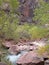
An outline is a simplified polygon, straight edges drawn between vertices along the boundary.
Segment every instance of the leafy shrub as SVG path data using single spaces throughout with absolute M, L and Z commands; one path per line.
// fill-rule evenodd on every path
M 34 14 L 35 15 L 33 19 L 35 22 L 36 20 L 38 24 L 43 25 L 47 23 L 49 24 L 49 3 L 46 2 L 42 0 L 39 0 L 39 5 L 40 3 L 39 7 L 35 8 L 34 13 Z
M 30 39 L 30 35 L 28 31 L 30 27 L 28 24 L 23 24 L 25 25 L 18 25 L 16 30 L 14 32 L 14 39 L 21 40 L 19 39 L 25 40 Z
M 49 54 L 49 44 L 45 45 L 47 46 L 41 47 L 38 49 L 38 53 L 41 55 L 46 52 Z
M 1 10 L 0 11 L 0 37 L 2 37 L 6 39 L 12 39 L 10 38 L 17 40 L 21 39 L 19 38 L 27 40 L 28 38 L 29 40 L 32 39 L 30 40 L 36 39 L 34 40 L 38 39 L 45 38 L 48 36 L 49 36 L 49 28 L 46 28 L 40 27 L 40 25 L 37 26 L 32 24 L 32 25 L 27 24 L 27 23 L 23 25 L 18 25 L 19 21 L 19 17 L 18 19 L 16 12 L 15 14 L 15 11 L 19 5 L 19 4 L 18 0 L 0 0 L 0 6 L 2 6 L 3 2 L 6 3 L 4 2 L 8 2 L 10 6 L 10 8 L 11 8 L 9 13 L 7 14 L 5 11 Z M 44 2 L 41 3 L 41 0 L 40 3 L 40 7 L 35 9 L 34 13 L 35 15 L 33 19 L 36 21 L 40 21 L 39 22 L 38 24 L 42 23 L 41 24 L 49 23 L 48 20 L 49 22 L 49 12 L 48 14 L 49 6 L 48 8 L 49 5 L 49 4 L 48 4 Z M 46 5 L 46 6 L 45 7 L 45 5 Z M 45 14 L 45 12 L 46 12 L 46 13 Z
M 16 9 L 18 8 L 19 4 L 18 0 L 0 0 L 0 7 L 2 8 L 0 11 L 0 37 L 7 38 L 8 39 L 13 38 L 14 31 L 16 30 L 18 22 L 19 22 L 19 20 L 16 13 L 15 12 Z M 5 11 L 3 10 L 2 9 L 6 9 L 6 5 L 5 6 L 6 2 L 8 6 L 9 3 L 9 6 L 7 7 L 10 7 L 10 10 L 8 14 L 7 14 L 6 10 Z M 5 4 L 4 5 L 4 3 L 5 3 Z
M 39 39 L 46 38 L 49 34 L 49 33 L 48 29 L 36 26 L 34 26 L 30 29 L 29 30 L 30 35 L 31 33 L 31 38 L 34 39 Z
M 5 38 L 12 38 L 13 34 L 13 33 L 15 30 L 19 21 L 18 16 L 16 19 L 16 15 L 12 14 L 11 13 L 9 17 L 3 10 L 1 13 L 0 11 L 1 16 L 0 19 L 0 36 L 3 36 Z

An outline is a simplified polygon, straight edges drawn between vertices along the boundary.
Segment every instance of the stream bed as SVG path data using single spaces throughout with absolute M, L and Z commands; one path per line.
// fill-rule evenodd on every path
M 5 59 L 7 59 L 13 64 L 11 65 L 16 65 L 17 60 L 21 57 L 19 56 L 23 56 L 22 55 L 27 53 L 27 51 L 21 51 L 18 55 L 14 55 L 8 54 L 9 55 L 5 56 Z

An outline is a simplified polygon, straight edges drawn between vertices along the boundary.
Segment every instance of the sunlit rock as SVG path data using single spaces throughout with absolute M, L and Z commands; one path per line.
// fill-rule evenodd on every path
M 39 58 L 37 53 L 36 53 L 32 51 L 31 51 L 27 53 L 22 55 L 18 60 L 16 63 L 18 64 L 16 65 L 37 65 L 35 64 L 40 65 L 38 64 L 43 65 L 44 65 L 43 59 Z
M 43 41 L 36 41 L 32 42 L 33 44 L 38 46 L 41 47 L 45 46 L 47 44 Z

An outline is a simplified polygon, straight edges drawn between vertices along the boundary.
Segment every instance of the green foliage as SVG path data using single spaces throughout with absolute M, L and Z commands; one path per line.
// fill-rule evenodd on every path
M 25 40 L 30 39 L 30 35 L 28 31 L 30 27 L 28 24 L 23 24 L 25 25 L 18 25 L 16 30 L 14 32 L 14 39 L 17 39 L 18 42 L 20 39 Z
M 2 62 L 8 65 L 12 65 L 13 64 L 9 61 L 10 60 L 3 57 L 1 58 L 1 62 Z
M 23 39 L 28 40 L 26 39 L 30 40 L 34 40 L 33 39 L 35 40 L 38 39 L 47 38 L 49 35 L 49 29 L 38 26 L 31 25 L 31 26 L 26 24 L 24 25 L 17 26 L 17 29 L 15 30 L 13 36 L 14 34 L 14 39 L 20 40 L 18 39 Z
M 19 4 L 18 0 L 9 0 L 10 2 L 10 4 L 13 10 L 15 10 L 19 5 Z
M 16 9 L 18 8 L 19 4 L 18 0 L 0 0 L 0 7 L 4 9 L 4 3 L 7 4 L 5 3 L 9 4 L 10 8 L 10 12 L 7 14 L 4 10 L 0 10 L 0 36 L 5 38 L 9 38 L 7 39 L 12 38 L 13 38 L 14 31 L 16 30 L 18 22 L 19 22 L 19 20 L 16 13 L 15 12 Z M 6 9 L 6 6 L 5 7 Z
M 1 0 L 0 1 L 0 5 L 1 5 L 3 1 Z
M 49 55 L 49 44 L 48 44 L 43 47 L 39 47 L 38 52 L 40 55 L 44 55 L 42 54 L 47 52 Z
M 8 8 L 9 7 L 11 11 L 12 12 L 13 12 L 18 8 L 19 4 L 18 0 L 0 0 L 0 5 L 2 6 L 3 5 L 3 7 L 5 6 L 6 7 L 5 5 L 2 4 L 6 3 L 9 4 Z
M 2 36 L 6 38 L 12 38 L 14 32 L 16 28 L 19 21 L 19 19 L 15 17 L 17 16 L 14 14 L 10 14 L 10 16 L 8 16 L 4 11 L 0 13 L 1 14 L 0 21 L 0 36 Z
M 34 39 L 41 39 L 47 37 L 49 34 L 48 29 L 43 28 L 41 27 L 36 26 L 32 27 L 29 31 L 30 35 L 31 33 L 31 38 Z
M 8 13 L 2 10 L 0 10 L 0 37 L 4 37 L 6 39 L 11 39 L 11 38 L 16 40 L 23 39 L 27 40 L 27 39 L 31 40 L 29 39 L 37 39 L 46 38 L 49 34 L 49 28 L 40 27 L 39 25 L 38 26 L 34 25 L 30 25 L 26 23 L 27 24 L 22 25 L 18 25 L 19 21 L 19 17 L 18 19 L 16 12 L 15 14 L 15 11 L 19 5 L 19 4 L 18 0 L 0 0 L 0 4 L 2 7 L 3 2 L 8 2 L 10 6 L 10 8 L 11 8 L 9 13 L 7 14 Z M 45 1 L 40 0 L 40 7 L 36 8 L 34 12 L 35 15 L 33 19 L 36 21 L 39 21 L 39 23 L 37 24 L 42 24 L 49 23 L 49 11 L 48 13 L 49 9 L 49 4 L 44 2 Z M 46 5 L 46 6 L 45 7 L 45 5 Z
M 48 23 L 49 25 L 49 3 L 47 3 L 42 0 L 40 0 L 39 3 L 40 4 L 39 7 L 35 8 L 34 13 L 35 16 L 34 16 L 33 20 L 37 21 L 39 25 L 40 24 L 44 24 Z

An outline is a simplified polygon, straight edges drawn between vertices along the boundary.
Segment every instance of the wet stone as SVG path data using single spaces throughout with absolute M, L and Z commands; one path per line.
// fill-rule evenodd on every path
M 49 65 L 49 59 L 45 61 L 44 65 Z

